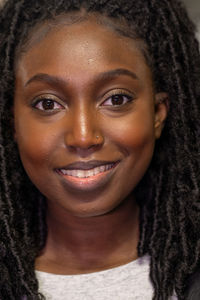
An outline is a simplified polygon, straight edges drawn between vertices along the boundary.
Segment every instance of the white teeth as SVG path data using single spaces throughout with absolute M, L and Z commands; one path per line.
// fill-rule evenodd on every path
M 100 172 L 104 172 L 105 168 L 105 166 L 100 166 L 99 170 L 100 168 Z
M 112 168 L 113 166 L 113 164 L 108 164 L 106 165 L 105 165 L 88 170 L 72 170 L 60 169 L 60 170 L 64 176 L 65 175 L 81 178 L 85 178 L 97 175 L 98 174 L 106 171 Z

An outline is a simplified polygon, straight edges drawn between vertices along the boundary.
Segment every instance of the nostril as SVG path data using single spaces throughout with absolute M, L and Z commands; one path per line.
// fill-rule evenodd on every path
M 99 150 L 102 146 L 104 142 L 104 138 L 99 136 L 98 140 L 98 142 L 96 138 L 96 143 L 92 142 L 94 143 L 87 144 L 87 143 L 68 144 L 67 147 L 70 152 L 77 154 L 82 157 L 86 157 L 92 153 Z
M 96 149 L 101 147 L 101 144 L 92 144 L 94 145 L 90 145 L 88 148 L 88 149 L 92 149 L 95 148 Z
M 98 133 L 99 134 L 95 134 L 95 132 L 92 133 L 91 131 L 85 131 L 84 134 L 79 130 L 73 130 L 73 131 L 66 133 L 64 138 L 65 142 L 65 144 L 70 150 L 79 149 L 87 150 L 88 149 L 98 148 L 102 146 L 104 142 L 104 138 L 102 134 Z

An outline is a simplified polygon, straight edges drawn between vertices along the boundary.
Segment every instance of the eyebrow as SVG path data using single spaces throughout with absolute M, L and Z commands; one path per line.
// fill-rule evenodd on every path
M 66 81 L 63 78 L 56 76 L 43 73 L 38 73 L 30 78 L 25 84 L 25 87 L 29 85 L 30 83 L 35 82 L 44 82 L 50 85 L 62 85 L 60 86 L 66 85 Z M 98 81 L 102 81 L 107 80 L 123 75 L 131 77 L 135 80 L 139 80 L 138 76 L 133 72 L 126 69 L 120 68 L 121 69 L 116 69 L 105 72 L 103 72 L 97 75 L 95 79 Z

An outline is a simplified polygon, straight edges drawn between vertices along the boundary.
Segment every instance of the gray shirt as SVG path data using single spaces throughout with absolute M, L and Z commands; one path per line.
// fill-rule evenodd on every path
M 45 296 L 47 300 L 140 300 L 150 300 L 153 296 L 153 289 L 152 284 L 149 278 L 149 264 L 150 260 L 149 256 L 145 256 L 127 264 L 107 270 L 87 274 L 75 275 L 58 275 L 37 271 L 36 274 L 39 282 L 40 292 Z M 174 300 L 177 299 L 175 296 L 170 299 Z

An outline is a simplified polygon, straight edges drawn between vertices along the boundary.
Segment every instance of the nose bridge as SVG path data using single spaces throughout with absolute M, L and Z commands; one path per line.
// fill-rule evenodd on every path
M 99 143 L 97 138 L 99 135 L 100 129 L 98 125 L 98 121 L 97 116 L 95 112 L 95 109 L 92 108 L 92 105 L 86 104 L 80 104 L 71 112 L 71 116 L 72 120 L 71 125 L 71 129 L 68 133 L 66 137 L 66 142 L 67 146 L 75 147 L 76 148 L 87 149 Z
M 74 134 L 78 141 L 80 139 L 83 143 L 86 142 L 86 143 L 93 139 L 96 130 L 95 128 L 97 125 L 93 117 L 94 113 L 94 111 L 92 114 L 92 111 L 91 106 L 89 106 L 83 105 L 79 107 L 77 112 L 74 117 Z

